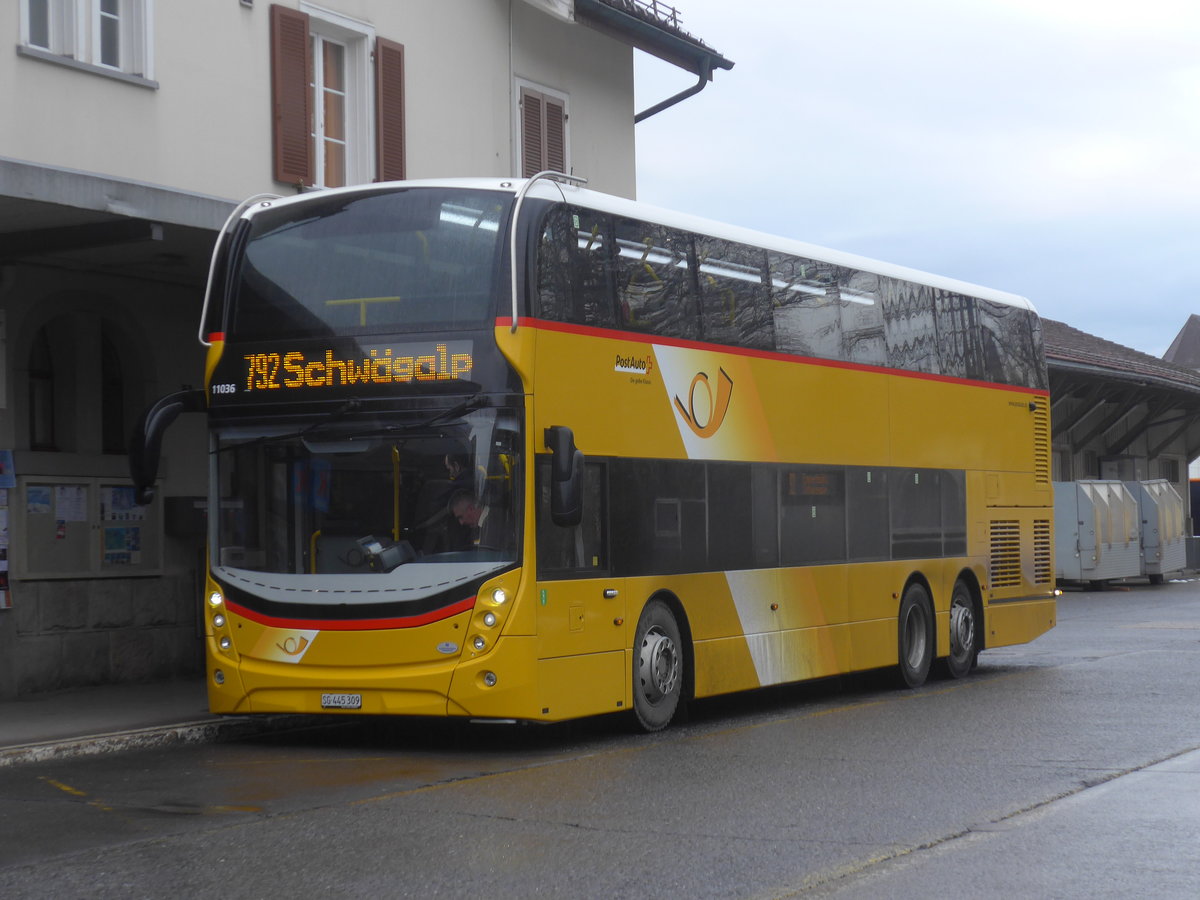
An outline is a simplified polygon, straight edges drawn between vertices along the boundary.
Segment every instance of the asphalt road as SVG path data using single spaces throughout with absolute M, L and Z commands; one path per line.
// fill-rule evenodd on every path
M 965 681 L 933 681 L 917 691 L 896 691 L 887 675 L 874 674 L 693 704 L 689 722 L 654 736 L 637 735 L 618 717 L 537 729 L 360 719 L 258 739 L 0 768 L 0 897 L 359 897 L 1059 897 L 1200 896 L 1200 662 L 1200 581 L 1062 597 L 1058 628 L 1029 645 L 985 652 L 977 672 Z

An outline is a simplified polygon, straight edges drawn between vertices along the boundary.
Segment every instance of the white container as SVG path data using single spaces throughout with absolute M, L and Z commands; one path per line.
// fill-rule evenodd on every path
M 1055 482 L 1056 576 L 1061 581 L 1099 582 L 1142 575 L 1142 558 L 1140 542 L 1140 518 L 1137 500 L 1123 482 L 1112 480 L 1085 480 L 1074 482 Z

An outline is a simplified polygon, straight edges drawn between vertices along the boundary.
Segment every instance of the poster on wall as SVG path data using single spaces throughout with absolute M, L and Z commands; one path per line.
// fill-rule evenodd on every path
M 26 490 L 26 510 L 29 515 L 50 515 L 52 508 L 52 493 L 49 485 L 29 485 Z
M 122 527 L 104 527 L 104 557 L 103 561 L 105 565 L 137 565 L 141 563 L 141 528 L 137 526 L 126 526 Z
M 61 522 L 86 522 L 88 518 L 87 503 L 88 490 L 86 486 L 81 484 L 64 484 L 54 486 L 56 518 Z
M 135 489 L 131 486 L 106 486 L 101 488 L 100 496 L 101 512 L 101 519 L 105 521 L 144 521 L 146 508 L 137 504 L 135 498 Z

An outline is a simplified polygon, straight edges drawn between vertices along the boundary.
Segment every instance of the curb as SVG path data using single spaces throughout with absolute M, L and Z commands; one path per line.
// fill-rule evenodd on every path
M 0 748 L 0 768 L 35 763 L 178 745 L 209 743 L 295 729 L 307 725 L 305 718 L 293 716 L 240 717 L 208 719 L 120 731 Z

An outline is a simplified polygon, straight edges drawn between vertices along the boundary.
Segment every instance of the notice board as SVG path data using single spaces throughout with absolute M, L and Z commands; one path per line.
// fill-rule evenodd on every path
M 161 574 L 162 538 L 161 504 L 139 507 L 134 501 L 134 488 L 127 482 L 111 478 L 53 477 L 29 476 L 18 479 L 18 502 L 10 507 L 10 517 L 19 517 L 22 526 L 10 549 L 10 558 L 21 563 L 16 575 L 26 579 L 57 578 L 121 577 Z

